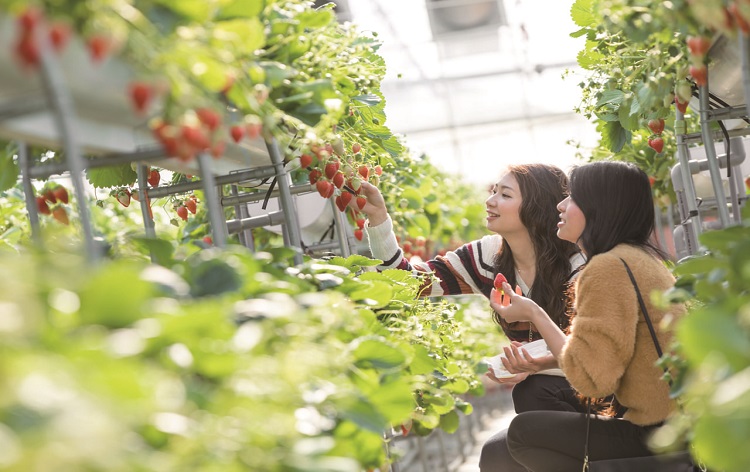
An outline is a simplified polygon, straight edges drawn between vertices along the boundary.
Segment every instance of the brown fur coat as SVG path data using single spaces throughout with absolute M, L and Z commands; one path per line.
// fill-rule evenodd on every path
M 675 279 L 663 263 L 641 249 L 623 243 L 610 251 L 593 257 L 580 274 L 576 284 L 575 312 L 569 337 L 558 360 L 570 383 L 583 395 L 594 398 L 600 398 L 614 393 L 619 403 L 628 408 L 623 418 L 639 425 L 651 425 L 665 420 L 675 406 L 669 395 L 668 383 L 662 379 L 663 369 L 655 365 L 658 357 L 644 317 L 640 310 L 634 289 L 620 257 L 627 262 L 634 274 L 663 350 L 668 350 L 672 334 L 659 329 L 660 322 L 667 314 L 678 318 L 686 312 L 684 305 L 674 305 L 667 311 L 658 309 L 650 302 L 650 293 L 655 290 L 663 291 L 673 286 Z

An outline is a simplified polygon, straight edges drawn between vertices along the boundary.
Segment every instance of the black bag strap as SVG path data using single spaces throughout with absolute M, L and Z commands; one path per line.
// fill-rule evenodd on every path
M 654 328 L 640 290 L 633 274 L 630 268 L 624 259 L 620 258 L 625 268 L 635 291 L 639 305 L 645 319 L 655 347 L 658 357 L 661 358 L 663 353 Z M 586 430 L 584 452 L 583 472 L 588 472 L 589 468 L 589 439 L 590 431 L 591 409 L 591 399 L 587 397 Z M 671 378 L 669 382 L 671 387 Z
M 620 258 L 626 270 L 635 290 L 640 307 L 646 321 L 659 358 L 661 358 L 663 354 L 657 336 L 646 307 L 642 296 L 634 276 L 630 268 L 624 259 Z

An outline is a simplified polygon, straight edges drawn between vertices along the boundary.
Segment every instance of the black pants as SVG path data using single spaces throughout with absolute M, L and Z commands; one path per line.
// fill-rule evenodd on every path
M 553 411 L 571 411 L 586 412 L 586 407 L 579 400 L 574 389 L 570 385 L 566 378 L 558 376 L 540 374 L 531 375 L 525 380 L 514 386 L 512 393 L 513 402 L 516 413 L 544 410 Z
M 535 472 L 580 472 L 582 468 L 586 435 L 586 416 L 576 412 L 535 411 L 522 413 L 515 417 L 511 423 L 507 432 L 507 449 L 514 460 L 528 471 Z M 589 457 L 592 461 L 618 458 L 647 456 L 652 454 L 647 446 L 647 438 L 654 428 L 639 426 L 622 419 L 601 417 L 591 418 L 589 441 Z
M 514 406 L 516 413 L 542 410 L 576 412 L 586 412 L 585 407 L 577 398 L 574 390 L 564 377 L 539 374 L 530 376 L 522 382 L 514 386 L 512 393 Z M 483 446 L 480 457 L 479 467 L 481 472 L 527 472 L 526 468 L 522 466 L 511 457 L 507 444 L 507 430 L 503 430 L 491 437 Z

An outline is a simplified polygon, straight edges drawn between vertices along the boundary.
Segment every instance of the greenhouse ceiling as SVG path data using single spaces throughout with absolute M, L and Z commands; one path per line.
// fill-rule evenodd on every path
M 580 74 L 575 59 L 583 40 L 568 36 L 576 28 L 568 16 L 571 2 L 551 0 L 350 0 L 339 2 L 339 14 L 351 19 L 362 30 L 376 32 L 383 42 L 381 51 L 389 69 L 382 88 L 387 100 L 388 124 L 394 132 L 405 135 L 407 144 L 416 152 L 425 152 L 436 164 L 473 182 L 484 184 L 495 178 L 506 164 L 516 162 L 549 162 L 565 168 L 574 163 L 576 150 L 569 142 L 579 142 L 588 147 L 595 143 L 594 127 L 572 110 L 580 101 Z M 571 71 L 566 79 L 562 78 L 564 71 Z

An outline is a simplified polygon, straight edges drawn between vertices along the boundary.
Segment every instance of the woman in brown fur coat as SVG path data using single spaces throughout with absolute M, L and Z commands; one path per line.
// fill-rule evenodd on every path
M 527 298 L 515 294 L 509 285 L 502 287 L 511 304 L 504 306 L 493 304 L 493 308 L 508 322 L 529 321 L 538 329 L 573 387 L 584 397 L 599 398 L 614 394 L 616 402 L 624 413 L 619 417 L 596 416 L 590 419 L 589 448 L 590 461 L 652 455 L 646 441 L 652 430 L 662 424 L 674 409 L 667 384 L 662 378 L 663 372 L 656 364 L 657 352 L 623 261 L 632 269 L 654 327 L 666 316 L 681 317 L 685 310 L 684 305 L 675 305 L 666 310 L 651 304 L 649 294 L 653 291 L 663 291 L 673 286 L 674 278 L 664 264 L 664 256 L 649 242 L 654 230 L 654 205 L 647 175 L 634 165 L 618 162 L 602 161 L 578 167 L 571 172 L 570 196 L 559 204 L 558 237 L 577 243 L 588 259 L 575 284 L 574 317 L 568 334 L 564 333 L 537 304 Z M 583 414 L 570 412 L 536 411 L 518 414 L 508 429 L 508 448 L 514 460 L 532 472 L 577 472 L 582 470 L 587 423 Z M 660 347 L 669 346 L 671 332 L 656 330 Z

